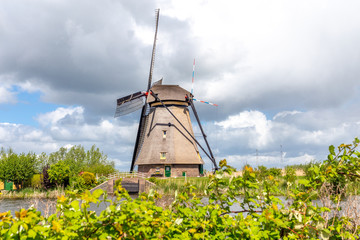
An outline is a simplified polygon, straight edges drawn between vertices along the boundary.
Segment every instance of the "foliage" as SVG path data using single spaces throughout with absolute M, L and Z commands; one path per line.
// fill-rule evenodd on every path
M 121 186 L 122 178 L 118 179 L 117 179 L 114 184 L 114 187 L 117 188 L 120 186 Z
M 49 189 L 55 186 L 62 186 L 69 185 L 70 182 L 74 183 L 78 181 L 78 184 L 72 184 L 72 186 L 78 186 L 82 185 L 81 181 L 77 177 L 81 171 L 91 172 L 92 174 L 107 175 L 115 171 L 114 162 L 107 160 L 107 156 L 94 145 L 89 150 L 85 150 L 81 145 L 77 146 L 74 146 L 68 149 L 63 147 L 49 155 L 42 153 L 39 155 L 29 152 L 28 154 L 23 153 L 19 154 L 14 153 L 12 149 L 6 151 L 2 148 L 0 152 L 0 180 L 13 181 L 17 189 L 29 186 L 39 187 L 39 184 L 32 184 L 31 179 L 34 174 L 43 173 L 43 178 L 42 182 L 44 189 Z M 84 189 L 87 189 L 90 185 L 94 184 L 94 178 L 90 177 L 90 179 L 86 179 L 85 182 Z M 62 169 L 58 167 L 59 163 L 62 166 L 71 166 L 71 168 L 65 167 L 66 174 L 65 175 L 61 173 Z M 52 175 L 50 180 L 48 171 L 51 168 Z M 55 168 L 61 171 L 58 173 Z
M 342 144 L 337 148 L 337 152 L 335 152 L 335 148 L 332 144 L 329 148 L 330 153 L 327 159 L 322 163 L 318 165 L 313 165 L 309 170 L 308 178 L 319 188 L 325 183 L 330 183 L 335 190 L 335 188 L 339 189 L 343 188 L 350 183 L 359 182 L 360 178 L 360 153 L 355 149 L 359 146 L 360 142 L 356 137 L 352 144 Z
M 70 184 L 72 188 L 72 189 L 76 189 L 77 191 L 81 192 L 87 189 L 90 189 L 86 186 L 84 178 L 82 176 L 78 175 L 79 176 L 72 177 L 71 180 Z
M 71 176 L 77 175 L 82 171 L 86 171 L 91 172 L 95 174 L 107 175 L 115 171 L 114 162 L 107 161 L 107 156 L 102 152 L 94 144 L 90 150 L 85 151 L 84 147 L 80 145 L 77 146 L 74 146 L 69 149 L 62 147 L 56 152 L 50 154 L 48 158 L 48 162 L 54 164 L 60 161 L 64 161 L 67 165 L 71 166 Z
M 81 175 L 81 176 L 84 180 L 85 185 L 89 187 L 92 187 L 96 182 L 95 175 L 93 173 L 89 172 L 83 172 Z
M 306 175 L 310 174 L 309 173 L 309 169 L 313 167 L 315 165 L 320 165 L 321 162 L 318 162 L 314 160 L 312 160 L 308 163 L 304 164 L 296 164 L 286 166 L 289 167 L 293 168 L 297 170 L 302 170 L 305 174 Z
M 48 170 L 49 172 L 50 166 L 48 165 L 44 167 L 42 171 L 42 177 L 43 175 L 42 181 L 43 179 L 42 184 L 44 189 L 47 190 L 48 190 L 55 186 L 55 184 L 50 181 L 49 175 Z
M 35 173 L 35 168 L 37 161 L 35 153 L 30 153 L 26 154 L 24 153 L 18 154 L 14 153 L 11 148 L 7 152 L 3 149 L 1 149 L 0 168 L 0 179 L 3 181 L 7 180 L 8 181 L 12 181 L 18 190 L 24 186 L 24 182 L 31 179 L 31 178 Z
M 41 216 L 40 212 L 33 208 L 16 212 L 14 217 L 8 212 L 0 213 L 0 238 L 5 239 L 155 239 L 333 239 L 358 239 L 360 231 L 354 219 L 334 214 L 338 209 L 335 197 L 329 207 L 319 207 L 314 202 L 317 196 L 314 192 L 315 187 L 321 186 L 326 187 L 325 183 L 335 183 L 351 181 L 357 181 L 360 169 L 359 162 L 360 153 L 355 150 L 359 141 L 355 140 L 353 144 L 340 146 L 337 153 L 331 148 L 328 160 L 318 168 L 314 167 L 312 171 L 317 173 L 306 179 L 299 180 L 299 185 L 290 185 L 289 190 L 289 200 L 286 205 L 270 193 L 277 191 L 279 179 L 271 175 L 267 176 L 264 181 L 259 181 L 253 168 L 246 165 L 242 176 L 233 177 L 234 169 L 227 165 L 226 160 L 222 160 L 219 165 L 221 169 L 215 174 L 210 176 L 207 189 L 208 199 L 206 203 L 194 193 L 195 187 L 187 183 L 183 191 L 177 193 L 174 202 L 167 208 L 160 207 L 155 203 L 162 197 L 157 193 L 151 190 L 149 194 L 141 194 L 137 199 L 132 199 L 126 191 L 119 185 L 116 200 L 107 199 L 106 194 L 100 199 L 104 193 L 100 189 L 93 192 L 86 191 L 81 194 L 74 192 L 69 192 L 67 196 L 58 197 L 57 211 L 48 217 Z M 99 204 L 103 201 L 108 207 L 98 215 L 89 209 L 91 204 Z M 235 205 L 239 211 L 231 210 Z M 335 191 L 334 196 L 340 195 Z M 243 198 L 238 198 L 241 193 Z
M 168 178 L 162 179 L 154 177 L 155 178 L 150 178 L 149 181 L 153 181 L 157 185 L 153 188 L 160 193 L 165 195 L 169 195 L 174 196 L 175 192 L 182 192 L 188 187 L 186 186 L 190 184 L 197 187 L 193 190 L 196 194 L 200 195 L 204 195 L 206 190 L 209 183 L 209 178 L 207 177 L 188 177 Z
M 156 184 L 158 182 L 158 178 L 154 177 L 151 177 L 147 180 L 149 181 Z
M 108 180 L 108 178 L 104 176 L 100 176 L 98 179 L 98 183 L 102 183 Z
M 40 174 L 35 174 L 31 179 L 31 184 L 30 184 L 32 188 L 36 188 L 37 189 L 41 188 L 42 184 L 42 175 Z
M 285 175 L 284 177 L 287 182 L 294 183 L 296 179 L 296 169 L 292 167 L 286 167 L 285 170 Z
M 70 166 L 65 163 L 65 162 L 61 160 L 55 164 L 51 165 L 50 169 L 48 170 L 49 178 L 51 182 L 56 184 L 57 187 L 63 187 L 69 183 L 70 173 Z
M 274 177 L 280 177 L 282 174 L 282 169 L 280 168 L 273 168 L 275 167 L 271 168 L 267 171 L 269 171 L 269 175 L 273 176 Z
M 256 171 L 256 175 L 259 180 L 262 181 L 267 177 L 271 174 L 270 173 L 267 168 L 267 167 L 261 165 L 257 167 Z

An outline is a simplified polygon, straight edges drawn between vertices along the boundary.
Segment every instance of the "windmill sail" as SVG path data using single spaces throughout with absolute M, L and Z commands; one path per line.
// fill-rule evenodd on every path
M 145 94 L 142 92 L 137 92 L 135 93 L 122 98 L 117 99 L 117 105 L 115 113 L 115 117 L 118 117 L 135 111 L 142 108 L 144 106 L 145 102 Z
M 138 131 L 132 160 L 130 170 L 130 172 L 132 172 L 134 168 L 135 162 L 141 150 L 145 135 L 145 130 L 148 119 L 147 110 L 150 107 L 146 104 L 145 104 L 142 109 Z M 159 15 L 160 9 L 157 9 L 155 13 L 155 32 L 153 45 L 151 61 L 150 65 L 149 78 L 148 80 L 147 93 L 151 87 L 153 71 L 154 67 L 155 60 L 156 44 L 158 28 L 159 19 Z

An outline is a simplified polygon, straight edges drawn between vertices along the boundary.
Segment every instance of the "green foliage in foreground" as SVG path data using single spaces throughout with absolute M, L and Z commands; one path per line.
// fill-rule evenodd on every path
M 270 193 L 277 191 L 278 180 L 270 175 L 267 180 L 260 184 L 253 169 L 249 167 L 245 168 L 243 176 L 228 178 L 224 177 L 230 175 L 236 170 L 226 164 L 226 159 L 220 162 L 221 169 L 214 175 L 210 177 L 208 188 L 208 203 L 203 203 L 201 198 L 193 193 L 194 187 L 190 185 L 181 193 L 177 194 L 173 203 L 167 208 L 158 207 L 156 203 L 161 197 L 155 192 L 151 192 L 132 199 L 120 185 L 118 189 L 117 199 L 113 201 L 104 196 L 104 200 L 99 200 L 103 190 L 96 190 L 92 195 L 87 191 L 81 195 L 70 191 L 66 197 L 62 196 L 58 199 L 57 212 L 48 217 L 44 217 L 35 209 L 21 210 L 12 217 L 10 212 L 0 213 L 0 238 L 5 239 L 178 239 L 184 240 L 189 239 L 358 239 L 360 232 L 355 219 L 335 214 L 340 210 L 337 204 L 343 192 L 334 190 L 332 199 L 334 208 L 318 207 L 313 201 L 317 197 L 313 194 L 314 190 L 325 184 L 340 187 L 351 181 L 357 181 L 360 153 L 354 150 L 360 144 L 357 138 L 352 145 L 340 145 L 337 153 L 331 146 L 329 157 L 322 165 L 313 167 L 310 171 L 314 174 L 308 179 L 303 179 L 299 185 L 288 184 L 289 195 L 291 200 L 287 206 Z M 98 215 L 93 211 L 89 211 L 90 203 L 98 204 L 102 201 L 106 202 L 109 206 Z M 230 206 L 238 205 L 239 211 L 231 211 Z M 242 200 L 238 198 L 240 191 L 244 194 Z M 333 214 L 327 215 L 328 211 Z

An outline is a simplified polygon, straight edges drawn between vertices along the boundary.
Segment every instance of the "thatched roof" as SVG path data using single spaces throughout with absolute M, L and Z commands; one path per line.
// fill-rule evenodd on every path
M 156 85 L 151 88 L 151 90 L 156 94 L 158 94 L 158 97 L 163 101 L 178 101 L 185 102 L 185 95 L 190 96 L 190 94 L 191 93 L 177 85 Z M 154 96 L 149 95 L 146 102 L 151 103 L 155 101 L 155 100 Z

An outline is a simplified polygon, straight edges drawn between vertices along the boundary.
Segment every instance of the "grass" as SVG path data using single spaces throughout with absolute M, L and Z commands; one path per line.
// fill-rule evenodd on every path
M 149 179 L 157 185 L 153 189 L 163 195 L 170 196 L 174 196 L 176 191 L 179 192 L 183 192 L 186 188 L 185 184 L 188 183 L 196 187 L 196 188 L 193 192 L 200 196 L 206 194 L 207 187 L 209 183 L 209 177 L 187 177 L 185 180 L 185 177 L 179 177 L 177 178 L 153 178 Z M 288 193 L 288 184 L 284 177 L 280 176 L 276 178 L 278 182 L 278 191 L 271 194 L 277 196 L 286 196 Z M 353 195 L 360 195 L 360 182 L 353 182 L 347 185 L 347 193 Z M 307 178 L 304 176 L 297 176 L 294 184 L 298 185 L 299 180 Z M 317 192 L 317 190 L 314 191 Z
M 185 190 L 186 186 L 185 186 L 187 183 L 192 185 L 196 187 L 197 188 L 193 191 L 198 195 L 205 195 L 205 191 L 209 182 L 209 178 L 207 177 L 180 177 L 176 178 L 172 178 L 160 179 L 156 178 L 153 182 L 157 185 L 153 188 L 161 194 L 166 195 L 174 195 L 176 191 L 181 192 Z

